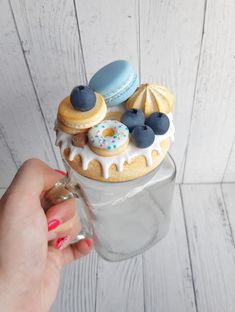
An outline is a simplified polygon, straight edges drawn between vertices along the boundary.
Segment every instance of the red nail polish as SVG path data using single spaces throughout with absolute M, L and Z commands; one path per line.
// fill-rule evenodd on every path
M 91 241 L 88 239 L 86 239 L 84 240 L 88 247 L 91 247 Z
M 48 231 L 51 231 L 58 227 L 60 225 L 60 221 L 56 219 L 49 221 L 48 224 Z
M 54 168 L 55 171 L 65 176 L 67 175 L 67 173 L 61 170 L 55 169 Z
M 65 243 L 66 242 L 68 241 L 68 236 L 63 237 L 59 238 L 56 240 L 56 241 L 55 245 L 57 249 L 60 249 Z

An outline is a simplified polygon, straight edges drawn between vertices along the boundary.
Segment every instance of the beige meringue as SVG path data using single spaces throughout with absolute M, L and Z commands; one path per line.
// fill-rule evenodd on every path
M 175 100 L 173 95 L 169 91 L 166 87 L 147 83 L 145 84 L 141 84 L 130 98 L 126 102 L 126 108 L 129 109 L 133 108 L 142 110 L 147 117 L 154 112 L 170 113 L 174 104 Z

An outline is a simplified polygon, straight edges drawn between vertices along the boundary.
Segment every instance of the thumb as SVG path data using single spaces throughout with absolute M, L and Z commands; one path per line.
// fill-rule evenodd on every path
M 5 201 L 10 199 L 15 205 L 5 205 L 8 207 L 16 207 L 20 205 L 24 211 L 24 213 L 30 212 L 30 214 L 36 209 L 41 206 L 40 201 L 42 194 L 53 186 L 55 182 L 62 178 L 61 174 L 49 167 L 43 162 L 37 159 L 30 159 L 25 162 L 20 168 L 14 178 L 11 184 L 6 192 L 3 196 L 1 200 L 2 204 Z

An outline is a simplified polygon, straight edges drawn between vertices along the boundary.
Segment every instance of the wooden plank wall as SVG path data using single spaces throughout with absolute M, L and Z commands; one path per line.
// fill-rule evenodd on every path
M 206 12 L 200 59 L 195 93 L 193 115 L 191 126 L 190 137 L 186 162 L 184 182 L 220 182 L 224 175 L 227 177 L 230 173 L 225 172 L 226 168 L 231 171 L 231 165 L 234 164 L 234 155 L 231 151 L 233 143 L 235 131 L 235 105 L 233 104 L 235 99 L 235 90 L 234 86 L 235 78 L 235 50 L 234 23 L 235 4 L 233 1 L 215 0 L 217 1 L 208 0 L 206 6 Z M 229 166 L 226 165 L 229 161 Z
M 144 311 L 153 312 L 157 311 L 166 312 L 178 311 L 183 312 L 231 312 L 235 310 L 234 286 L 235 282 L 235 247 L 234 243 L 235 225 L 234 203 L 235 199 L 235 184 L 188 184 L 186 185 L 176 186 L 173 202 L 173 208 L 172 223 L 168 234 L 162 241 L 142 255 L 126 261 L 117 263 L 106 262 L 93 253 L 88 257 L 74 263 L 72 267 L 68 266 L 63 273 L 63 277 L 57 297 L 51 312 L 76 311 Z
M 168 1 L 148 0 L 144 1 L 136 0 L 125 1 L 105 0 L 94 1 L 90 0 L 53 0 L 49 1 L 23 0 L 1 0 L 0 5 L 0 72 L 0 186 L 7 186 L 16 169 L 28 157 L 38 157 L 55 167 L 63 167 L 58 151 L 54 146 L 55 137 L 53 127 L 58 102 L 69 93 L 74 85 L 86 82 L 100 66 L 115 59 L 124 58 L 131 62 L 139 73 L 142 82 L 154 82 L 167 85 L 174 93 L 177 101 L 175 109 L 176 139 L 172 151 L 178 167 L 178 182 L 192 183 L 211 182 L 235 182 L 235 104 L 235 38 L 233 34 L 235 23 L 235 3 L 231 0 L 182 0 Z

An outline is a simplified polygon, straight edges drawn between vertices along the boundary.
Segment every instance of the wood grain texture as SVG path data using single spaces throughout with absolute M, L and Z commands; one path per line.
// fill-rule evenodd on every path
M 225 205 L 228 216 L 231 229 L 233 235 L 233 239 L 235 242 L 235 184 L 223 184 L 222 187 L 222 193 L 223 191 Z
M 73 87 L 86 81 L 79 36 L 76 17 L 73 2 L 65 0 L 61 1 L 54 0 L 48 1 L 35 1 L 27 0 L 23 1 L 13 0 L 11 2 L 26 59 L 28 63 L 34 86 L 38 96 L 45 118 L 51 140 L 54 146 L 55 136 L 53 129 L 58 105 L 61 100 L 70 93 Z M 58 149 L 56 148 L 57 159 L 62 167 Z
M 56 300 L 50 311 L 51 312 L 73 312 L 77 311 L 88 312 L 95 312 L 96 299 L 97 261 L 98 261 L 96 252 L 92 252 L 90 255 L 77 261 L 72 264 L 66 266 L 62 273 L 59 291 L 58 291 Z
M 171 312 L 175 311 L 186 312 L 196 311 L 195 301 L 192 276 L 185 229 L 179 187 L 180 186 L 176 186 L 173 202 L 173 211 L 172 222 L 170 230 L 166 237 L 153 248 L 143 254 L 144 285 L 145 303 L 145 311 L 152 311 Z
M 194 92 L 201 41 L 204 13 L 204 0 L 195 0 L 157 1 L 149 0 L 147 1 L 140 1 L 140 49 L 141 71 L 141 78 L 142 82 L 150 82 L 164 85 L 168 87 L 175 96 L 176 100 L 176 104 L 174 110 L 174 117 L 176 129 L 175 142 L 172 148 L 172 155 L 174 156 L 178 169 L 177 181 L 181 183 L 184 164 L 184 160 L 190 126 Z
M 235 281 L 235 251 L 234 244 L 228 219 L 224 204 L 220 185 L 211 185 L 183 185 L 182 190 L 184 207 L 192 262 L 192 267 L 196 292 L 196 296 L 198 311 L 217 312 L 225 311 L 230 312 L 235 311 L 235 299 L 234 295 Z
M 117 263 L 113 263 L 105 261 L 101 259 L 99 261 L 98 270 L 97 295 L 96 312 L 102 312 L 106 311 L 113 312 L 127 312 L 131 311 L 140 312 L 144 311 L 143 286 L 142 256 L 140 256 L 124 261 Z
M 231 152 L 227 161 L 227 165 L 225 169 L 223 180 L 223 182 L 235 182 L 235 141 L 234 139 L 233 145 L 231 151 Z
M 26 159 L 32 157 L 40 158 L 53 166 L 56 166 L 55 158 L 53 152 L 47 133 L 45 126 L 45 121 L 42 116 L 39 104 L 35 95 L 27 68 L 16 31 L 9 4 L 7 0 L 0 1 L 0 10 L 1 14 L 0 23 L 0 66 L 1 70 L 0 81 L 0 127 L 1 137 L 3 137 L 6 144 L 2 143 L 1 156 L 4 160 L 0 162 L 0 171 L 7 176 L 3 177 L 0 173 L 0 185 L 4 185 L 12 176 L 12 172 Z M 6 145 L 9 147 L 9 153 L 7 150 Z M 5 171 L 9 169 L 9 174 Z
M 10 150 L 5 141 L 0 130 L 0 187 L 7 187 L 10 183 L 17 169 L 17 166 L 10 152 Z
M 136 0 L 125 1 L 107 0 L 94 1 L 90 0 L 75 0 L 77 11 L 85 62 L 87 75 L 88 79 L 101 67 L 112 61 L 119 59 L 126 59 L 130 61 L 138 72 L 139 69 L 139 61 L 138 57 L 139 49 L 139 30 L 138 1 Z
M 226 1 L 222 0 L 215 1 L 211 0 L 207 0 L 207 5 L 205 26 L 199 70 L 196 89 L 190 139 L 186 164 L 184 182 L 221 182 L 233 142 L 235 131 L 234 121 L 235 117 L 235 90 L 234 86 L 235 80 L 235 57 L 234 53 L 235 49 L 234 24 L 235 2 L 231 0 Z

